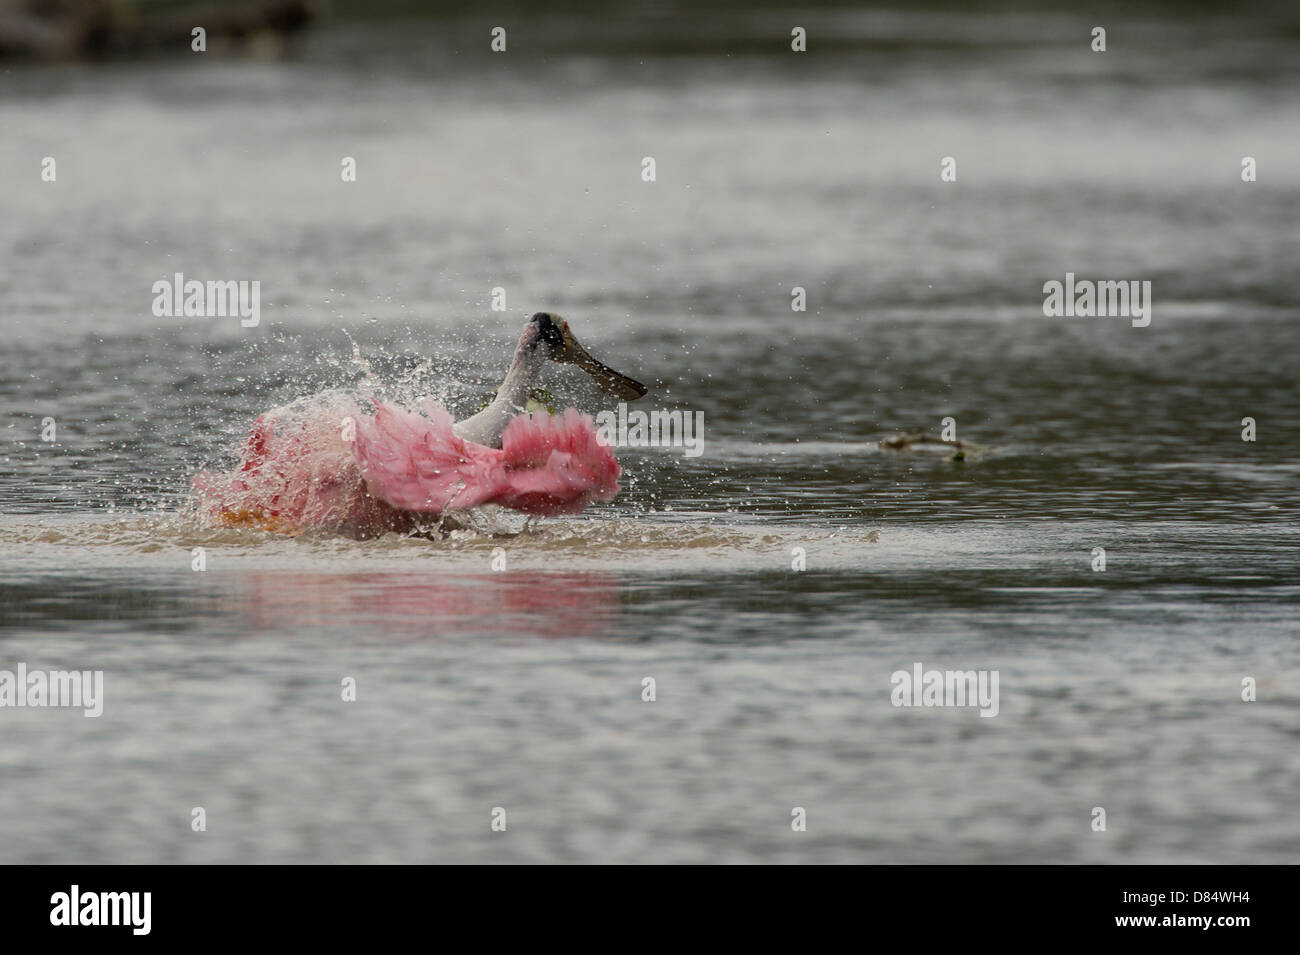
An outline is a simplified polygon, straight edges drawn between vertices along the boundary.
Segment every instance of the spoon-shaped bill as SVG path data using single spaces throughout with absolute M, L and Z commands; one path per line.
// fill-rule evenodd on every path
M 566 359 L 586 371 L 607 394 L 626 400 L 635 400 L 647 394 L 647 388 L 639 382 L 612 369 L 593 357 L 575 341 L 570 341 L 569 346 L 569 355 Z

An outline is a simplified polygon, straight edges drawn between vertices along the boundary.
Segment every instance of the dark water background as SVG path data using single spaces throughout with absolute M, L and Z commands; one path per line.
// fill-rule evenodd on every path
M 105 713 L 0 709 L 0 860 L 8 862 L 463 861 L 1288 862 L 1300 852 L 1298 321 L 1300 317 L 1300 30 L 1266 8 L 1188 19 L 1159 7 L 1108 14 L 1108 53 L 1089 51 L 1092 18 L 1026 9 L 708 13 L 510 15 L 508 53 L 487 52 L 488 20 L 329 23 L 285 61 L 184 57 L 131 64 L 5 68 L 0 91 L 0 667 L 104 669 Z M 200 527 L 182 507 L 190 474 L 225 457 L 258 411 L 320 389 L 377 381 L 399 393 L 434 393 L 464 414 L 500 379 L 523 317 L 542 307 L 562 312 L 593 352 L 652 386 L 649 406 L 705 413 L 705 453 L 624 449 L 625 492 L 611 504 L 504 539 L 466 533 L 450 540 L 286 538 Z M 1001 713 L 892 707 L 889 676 L 914 664 L 1000 670 Z M 262 281 L 262 323 L 153 317 L 151 283 L 173 274 Z M 1066 274 L 1153 282 L 1153 321 L 1044 318 L 1041 285 Z M 883 452 L 875 442 L 896 430 L 937 432 L 946 415 L 983 456 Z M 562 400 L 595 412 L 608 402 L 571 368 L 547 379 Z M 793 24 L 809 27 L 809 54 L 785 53 Z M 339 182 L 340 157 L 357 157 L 358 182 Z M 957 158 L 958 182 L 939 182 L 940 157 Z M 492 287 L 507 288 L 509 313 L 489 310 Z M 489 831 L 492 807 L 508 809 L 508 832 Z M 1257 158 L 1259 181 L 1240 181 L 1241 157 Z M 808 312 L 790 311 L 791 287 L 807 288 Z M 208 832 L 189 831 L 193 806 L 208 810 Z M 807 808 L 808 832 L 791 832 L 791 807 Z M 1240 702 L 1242 678 L 1258 680 L 1258 703 Z M 38 178 L 45 155 L 57 157 L 57 183 Z M 1107 808 L 1108 831 L 1089 830 L 1093 806 Z M 57 419 L 58 441 L 38 440 L 44 416 Z M 346 676 L 358 680 L 358 702 L 339 700 Z M 645 155 L 656 157 L 658 181 L 640 181 Z M 207 571 L 190 570 L 194 546 L 207 548 Z

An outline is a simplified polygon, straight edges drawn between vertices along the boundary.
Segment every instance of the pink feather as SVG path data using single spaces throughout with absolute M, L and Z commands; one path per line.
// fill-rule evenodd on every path
M 593 501 L 608 501 L 617 494 L 620 468 L 610 448 L 600 443 L 591 418 L 571 408 L 560 415 L 519 415 L 507 425 L 500 450 L 462 440 L 453 433 L 451 415 L 431 400 L 423 403 L 423 415 L 376 400 L 369 415 L 349 398 L 326 396 L 264 414 L 254 423 L 237 470 L 224 478 L 201 472 L 193 483 L 209 513 L 218 523 L 292 533 L 325 528 L 361 536 L 412 528 L 424 516 L 494 504 L 537 515 L 577 514 Z M 345 419 L 351 417 L 355 434 L 350 444 L 343 437 Z

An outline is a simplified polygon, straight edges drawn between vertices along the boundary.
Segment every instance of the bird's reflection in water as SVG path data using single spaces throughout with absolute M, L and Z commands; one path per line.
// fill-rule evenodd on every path
M 241 601 L 241 615 L 249 632 L 354 632 L 358 638 L 424 639 L 466 634 L 516 634 L 547 637 L 599 637 L 611 632 L 618 613 L 619 591 L 617 575 L 603 572 L 516 571 L 473 575 L 440 573 L 384 572 L 333 574 L 270 571 L 250 574 L 237 599 Z

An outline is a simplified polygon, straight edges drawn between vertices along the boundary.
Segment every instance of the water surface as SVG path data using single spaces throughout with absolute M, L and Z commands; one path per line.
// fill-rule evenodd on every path
M 0 665 L 104 670 L 105 713 L 0 709 L 0 859 L 9 862 L 1288 862 L 1300 851 L 1298 597 L 1300 137 L 1294 33 L 1260 20 L 1137 23 L 1104 58 L 1087 51 L 1086 24 L 1052 14 L 912 16 L 824 11 L 808 19 L 815 45 L 804 60 L 767 49 L 785 21 L 707 19 L 697 32 L 521 19 L 505 58 L 474 53 L 478 24 L 320 31 L 284 63 L 211 60 L 12 70 L 0 75 L 0 322 Z M 541 307 L 564 313 L 592 352 L 651 386 L 648 407 L 704 412 L 705 450 L 623 449 L 624 493 L 578 519 L 545 520 L 516 535 L 366 541 L 205 529 L 184 508 L 190 475 L 229 456 L 259 411 L 318 390 L 363 385 L 438 397 L 463 415 L 500 379 L 523 318 Z M 153 317 L 151 283 L 174 273 L 262 282 L 262 323 Z M 1043 317 L 1041 285 L 1065 275 L 1153 281 L 1153 323 Z M 891 706 L 891 672 L 924 666 L 1000 671 L 1000 714 Z M 937 432 L 948 415 L 980 456 L 880 450 L 893 431 Z M 575 369 L 556 369 L 546 383 L 564 402 L 595 412 L 609 404 Z M 957 157 L 958 182 L 939 182 L 940 157 Z M 57 183 L 36 176 L 44 155 L 58 159 Z M 358 182 L 340 182 L 342 156 L 357 158 Z M 1258 159 L 1259 182 L 1239 181 L 1245 155 Z M 808 311 L 791 312 L 791 287 L 807 289 Z M 790 831 L 794 806 L 808 810 L 808 832 Z M 507 289 L 508 313 L 489 310 L 495 286 Z M 190 831 L 194 806 L 207 809 L 208 832 Z M 1258 681 L 1258 703 L 1240 701 L 1244 677 Z M 1089 830 L 1094 806 L 1107 809 L 1107 832 Z M 506 833 L 488 828 L 495 806 L 508 810 Z M 657 182 L 640 180 L 644 156 L 656 157 Z

